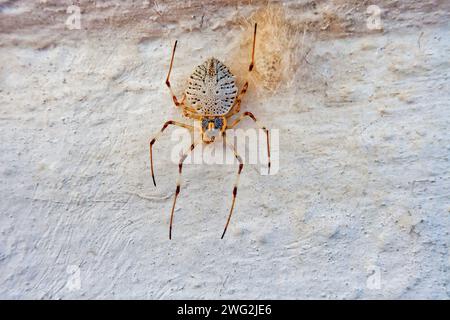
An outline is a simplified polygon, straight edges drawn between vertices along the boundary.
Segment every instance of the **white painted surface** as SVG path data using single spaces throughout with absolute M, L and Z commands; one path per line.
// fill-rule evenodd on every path
M 148 139 L 169 119 L 181 119 L 164 84 L 173 39 L 180 41 L 173 73 L 173 86 L 178 93 L 194 67 L 213 54 L 227 63 L 241 80 L 245 73 L 236 68 L 236 62 L 245 63 L 248 47 L 238 45 L 245 34 L 238 17 L 249 17 L 260 5 L 199 4 L 193 0 L 189 11 L 169 3 L 143 9 L 82 5 L 81 30 L 66 29 L 66 6 L 50 1 L 34 4 L 23 0 L 11 5 L 3 0 L 0 57 L 1 210 L 0 221 L 0 298 L 327 298 L 449 298 L 450 123 L 449 94 L 450 46 L 448 5 L 434 1 L 381 4 L 384 31 L 367 30 L 365 7 L 357 2 L 321 2 L 315 10 L 310 3 L 286 3 L 292 24 L 309 19 L 318 21 L 308 34 L 311 49 L 289 88 L 282 84 L 271 96 L 253 81 L 242 108 L 253 112 L 266 126 L 280 130 L 280 171 L 274 176 L 259 175 L 257 166 L 244 166 L 235 211 L 226 239 L 219 240 L 230 204 L 236 166 L 187 165 L 175 217 L 174 240 L 168 241 L 168 223 L 178 166 L 167 160 L 175 143 L 167 133 L 155 146 L 155 166 L 158 187 L 154 189 L 149 172 Z M 242 128 L 251 128 L 251 122 L 244 122 Z

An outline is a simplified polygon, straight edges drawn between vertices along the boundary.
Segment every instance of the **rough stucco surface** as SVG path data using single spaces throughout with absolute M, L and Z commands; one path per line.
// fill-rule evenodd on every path
M 253 112 L 267 127 L 279 130 L 279 171 L 274 176 L 260 175 L 258 166 L 246 165 L 241 178 L 234 216 L 224 241 L 220 237 L 230 204 L 236 165 L 187 165 L 175 217 L 174 240 L 168 241 L 168 224 L 178 165 L 167 160 L 175 143 L 167 133 L 155 146 L 155 164 L 158 186 L 154 187 L 149 173 L 148 140 L 167 119 L 181 119 L 164 84 L 172 42 L 180 40 L 172 81 L 176 93 L 181 92 L 185 80 L 195 66 L 212 54 L 223 60 L 241 80 L 246 72 L 236 67 L 236 61 L 248 61 L 247 30 L 241 22 L 266 5 L 261 2 L 192 1 L 183 5 L 170 2 L 114 6 L 105 2 L 80 1 L 82 30 L 69 30 L 66 26 L 68 1 L 0 1 L 0 131 L 1 137 L 0 298 L 31 298 L 326 298 L 352 299 L 385 298 L 449 298 L 450 122 L 450 61 L 449 6 L 446 1 L 374 1 L 382 10 L 383 31 L 366 29 L 368 1 L 294 1 L 284 3 L 289 23 L 299 26 L 310 20 L 306 34 L 310 50 L 292 74 L 273 92 L 265 92 L 254 80 L 242 108 Z M 264 21 L 258 21 L 263 31 Z

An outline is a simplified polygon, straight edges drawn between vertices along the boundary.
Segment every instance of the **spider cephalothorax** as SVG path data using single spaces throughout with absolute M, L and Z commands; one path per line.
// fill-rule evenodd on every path
M 174 104 L 182 110 L 183 114 L 187 117 L 201 122 L 201 139 L 193 142 L 187 151 L 181 155 L 178 167 L 179 175 L 170 217 L 169 239 L 171 240 L 173 217 L 176 201 L 181 189 L 181 178 L 183 163 L 189 153 L 200 143 L 208 144 L 214 142 L 217 135 L 221 135 L 226 143 L 226 130 L 234 128 L 240 121 L 247 117 L 254 121 L 265 131 L 267 139 L 268 167 L 270 172 L 270 158 L 269 131 L 264 127 L 259 125 L 254 115 L 249 112 L 245 112 L 233 120 L 230 119 L 239 113 L 242 96 L 246 93 L 248 86 L 247 80 L 239 93 L 236 85 L 235 78 L 226 65 L 214 58 L 209 58 L 202 64 L 196 67 L 189 79 L 187 87 L 180 102 L 173 92 L 170 83 L 170 78 L 177 42 L 176 40 L 173 50 L 166 84 L 171 92 Z M 243 161 L 232 144 L 226 144 L 232 150 L 239 164 L 236 180 L 232 193 L 232 204 L 222 236 L 223 238 L 227 229 L 233 210 L 237 193 L 237 182 L 243 168 Z M 153 182 L 156 187 L 153 167 L 153 160 L 152 147 L 161 133 L 170 125 L 176 125 L 194 132 L 194 126 L 171 120 L 165 123 L 158 134 L 150 140 L 150 163 Z M 257 24 L 255 23 L 251 61 L 249 67 L 249 72 L 253 71 Z

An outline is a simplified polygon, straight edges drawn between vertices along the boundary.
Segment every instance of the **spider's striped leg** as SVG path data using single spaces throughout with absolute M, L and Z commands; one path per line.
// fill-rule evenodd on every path
M 153 166 L 153 160 L 152 149 L 153 145 L 159 137 L 169 125 L 174 125 L 185 128 L 191 131 L 193 131 L 195 127 L 179 122 L 170 120 L 165 123 L 161 129 L 156 135 L 155 137 L 151 139 L 149 144 L 150 148 L 150 156 L 151 172 L 154 185 L 155 187 L 156 185 L 154 173 Z
M 230 110 L 226 116 L 227 118 L 232 116 L 240 112 L 241 100 L 247 91 L 248 87 L 248 80 L 244 85 L 237 97 L 233 105 L 230 109 Z
M 183 115 L 186 117 L 196 120 L 200 120 L 202 119 L 202 115 L 199 114 L 195 111 L 196 110 L 187 106 L 183 105 L 182 107 Z
M 176 40 L 172 51 L 171 60 L 169 69 L 167 77 L 165 82 L 170 91 L 174 103 L 177 107 L 183 104 L 185 97 L 185 95 L 183 95 L 183 97 L 181 101 L 178 101 L 178 100 L 171 87 L 170 81 L 170 77 L 173 65 L 175 51 L 176 51 L 177 44 L 177 40 Z
M 251 63 L 249 67 L 249 68 L 250 73 L 253 69 L 255 62 L 255 51 L 256 39 L 257 27 L 257 23 L 255 23 L 254 28 L 253 42 L 252 49 L 252 58 Z
M 237 152 L 234 146 L 231 145 L 226 142 L 226 135 L 224 131 L 222 134 L 224 140 L 226 144 L 233 152 L 235 157 L 238 161 L 239 162 L 239 166 L 235 182 L 232 193 L 232 203 L 229 214 L 227 220 L 221 239 L 223 239 L 228 227 L 233 211 L 235 204 L 236 197 L 237 193 L 237 189 L 240 175 L 242 171 L 243 167 L 243 161 L 242 159 Z
M 267 140 L 267 145 L 268 165 L 268 173 L 270 174 L 271 163 L 270 154 L 270 143 L 269 132 L 267 128 L 259 123 L 254 115 L 250 112 L 244 112 L 243 114 L 228 126 L 227 125 L 227 129 L 230 129 L 234 127 L 242 120 L 246 117 L 250 118 L 256 123 L 259 128 L 265 131 Z
M 178 175 L 175 194 L 174 196 L 173 205 L 171 211 L 170 220 L 169 235 L 169 239 L 171 239 L 172 235 L 172 229 L 174 212 L 177 199 L 181 189 L 181 179 L 183 163 L 186 158 L 187 158 L 188 154 L 192 152 L 197 145 L 202 141 L 200 140 L 191 144 L 191 145 L 187 151 L 183 152 L 183 153 L 180 158 L 178 168 Z
M 242 98 L 246 93 L 249 85 L 248 80 L 244 83 L 244 84 L 233 105 L 230 109 L 230 111 L 227 115 L 227 117 L 229 117 L 239 112 L 240 110 L 240 106 Z M 253 69 L 255 64 L 255 50 L 256 40 L 257 24 L 255 23 L 254 29 L 253 42 L 252 49 L 251 62 L 249 66 L 249 72 L 252 72 Z

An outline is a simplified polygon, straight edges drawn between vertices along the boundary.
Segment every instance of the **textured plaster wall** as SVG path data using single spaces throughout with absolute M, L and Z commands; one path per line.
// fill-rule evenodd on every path
M 263 1 L 112 2 L 84 1 L 75 2 L 81 12 L 80 29 L 70 29 L 66 22 L 71 1 L 18 1 L 0 1 L 0 192 L 0 298 L 30 298 L 322 298 L 326 299 L 411 298 L 449 298 L 450 164 L 450 81 L 450 7 L 447 1 L 285 1 L 283 14 L 270 20 Z M 248 61 L 252 19 L 257 20 L 261 29 L 257 53 L 259 76 L 252 77 L 249 94 L 244 98 L 243 109 L 252 111 L 267 127 L 279 130 L 279 171 L 274 176 L 260 175 L 258 165 L 246 165 L 241 177 L 235 213 L 224 241 L 220 237 L 230 205 L 236 165 L 186 165 L 175 218 L 174 239 L 168 241 L 168 224 L 178 165 L 169 161 L 174 144 L 169 131 L 155 146 L 155 168 L 159 187 L 153 187 L 149 171 L 148 140 L 167 119 L 181 119 L 164 84 L 173 40 L 180 40 L 171 83 L 179 94 L 192 69 L 212 54 L 228 64 L 242 85 Z M 373 3 L 381 9 L 382 30 L 367 28 L 367 7 Z M 280 64 L 270 79 L 264 78 L 271 62 Z M 243 129 L 252 127 L 251 121 L 242 123 Z

